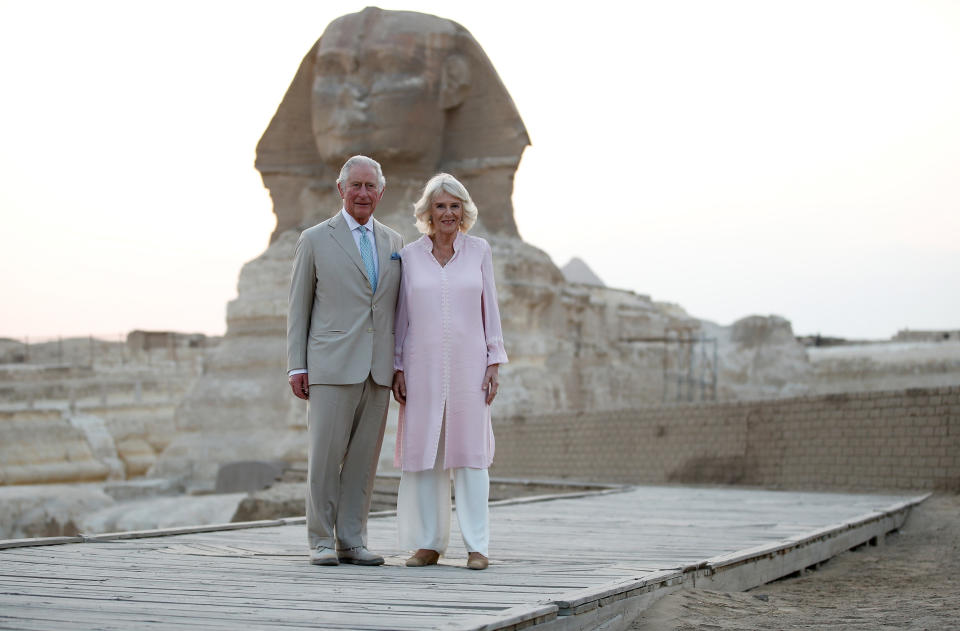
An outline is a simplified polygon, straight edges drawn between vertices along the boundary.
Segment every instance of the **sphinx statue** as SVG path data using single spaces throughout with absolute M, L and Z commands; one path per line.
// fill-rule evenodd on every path
M 481 213 L 473 232 L 487 238 L 493 249 L 502 321 L 510 362 L 501 369 L 501 390 L 493 416 L 621 408 L 661 402 L 665 349 L 649 340 L 671 328 L 697 329 L 698 323 L 676 306 L 653 303 L 648 297 L 595 285 L 570 283 L 545 253 L 519 238 L 511 200 L 514 175 L 529 139 L 512 100 L 481 47 L 465 28 L 447 19 L 417 13 L 371 8 L 333 20 L 304 58 L 257 147 L 256 165 L 271 196 L 277 223 L 266 252 L 243 266 L 238 283 L 238 297 L 227 306 L 227 333 L 217 352 L 176 411 L 176 435 L 149 473 L 202 485 L 214 479 L 219 463 L 245 459 L 301 461 L 306 459 L 306 403 L 290 395 L 285 369 L 286 308 L 291 264 L 299 232 L 337 213 L 341 204 L 334 182 L 345 158 L 363 152 L 382 163 L 387 182 L 385 195 L 377 207 L 377 218 L 400 232 L 408 242 L 417 237 L 411 208 L 427 179 L 440 170 L 452 173 L 468 187 Z M 392 452 L 389 423 L 397 414 L 392 408 L 385 442 Z

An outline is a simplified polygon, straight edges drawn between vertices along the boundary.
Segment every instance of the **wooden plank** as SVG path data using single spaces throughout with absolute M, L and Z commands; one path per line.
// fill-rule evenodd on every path
M 225 587 L 209 586 L 205 588 L 187 587 L 177 587 L 173 584 L 161 585 L 150 583 L 139 585 L 108 585 L 60 584 L 42 588 L 27 582 L 9 582 L 4 585 L 6 590 L 0 598 L 12 595 L 43 595 L 55 597 L 97 598 L 108 592 L 115 597 L 125 596 L 131 599 L 152 598 L 164 598 L 172 602 L 218 602 L 229 603 L 246 599 L 248 593 L 256 593 L 258 602 L 269 603 L 300 602 L 303 598 L 304 590 L 262 586 L 257 589 L 238 593 L 235 586 Z M 412 602 L 419 602 L 418 608 L 462 608 L 503 609 L 514 604 L 535 600 L 540 597 L 536 592 L 521 593 L 498 590 L 477 590 L 473 591 L 425 589 L 413 590 L 401 586 L 395 589 L 369 590 L 331 590 L 313 592 L 316 597 L 337 596 L 337 603 L 353 606 L 386 605 L 404 608 Z
M 22 617 L 29 618 L 34 611 L 39 617 L 46 617 L 52 612 L 70 612 L 73 619 L 82 618 L 99 621 L 119 620 L 144 621 L 173 622 L 187 628 L 196 621 L 206 625 L 228 623 L 237 628 L 248 628 L 253 625 L 329 626 L 356 629 L 406 628 L 421 629 L 438 619 L 449 619 L 458 615 L 441 609 L 418 613 L 407 613 L 387 607 L 378 610 L 344 611 L 316 609 L 309 601 L 296 608 L 281 608 L 257 606 L 190 606 L 177 603 L 147 602 L 140 601 L 79 599 L 75 598 L 64 599 L 26 596 L 18 602 L 9 604 L 0 599 L 0 605 L 7 616 L 15 609 L 20 609 Z M 474 612 L 469 611 L 458 614 L 465 618 Z
M 679 579 L 683 574 L 678 571 L 665 571 L 639 577 L 632 577 L 564 594 L 554 599 L 554 603 L 562 610 L 566 609 L 571 610 L 591 601 L 598 601 L 604 598 L 637 590 L 646 587 L 668 582 L 674 579 Z
M 70 537 L 54 537 L 34 538 L 14 539 L 0 540 L 0 550 L 21 547 L 31 547 L 51 545 L 61 545 L 71 543 L 80 543 L 84 540 L 81 537 L 74 536 Z
M 24 604 L 36 599 L 43 602 L 53 602 L 79 607 L 89 604 L 98 608 L 114 607 L 116 602 L 134 603 L 142 606 L 141 611 L 156 608 L 166 610 L 240 612 L 255 616 L 257 611 L 293 610 L 325 615 L 329 613 L 344 614 L 368 614 L 389 611 L 396 614 L 456 615 L 465 613 L 500 612 L 510 605 L 496 602 L 470 602 L 448 603 L 426 600 L 402 599 L 395 595 L 392 599 L 347 601 L 342 599 L 308 600 L 290 597 L 286 599 L 245 595 L 208 594 L 134 591 L 109 592 L 74 589 L 34 589 L 27 592 L 10 591 L 0 595 L 0 604 Z
M 349 604 L 325 600 L 304 599 L 284 602 L 262 601 L 253 597 L 229 602 L 205 601 L 199 598 L 190 600 L 186 599 L 164 600 L 146 595 L 138 598 L 127 595 L 113 596 L 109 594 L 89 595 L 53 595 L 46 593 L 16 594 L 15 601 L 10 600 L 14 595 L 3 595 L 0 602 L 6 612 L 9 606 L 28 606 L 97 611 L 124 611 L 145 613 L 158 612 L 168 616 L 194 616 L 216 618 L 243 618 L 256 619 L 267 617 L 271 619 L 280 616 L 295 620 L 312 620 L 324 616 L 342 619 L 350 616 L 379 617 L 399 615 L 418 617 L 444 616 L 482 612 L 499 612 L 507 607 L 474 606 L 450 607 L 426 602 L 405 606 L 390 604 L 375 605 Z
M 205 532 L 221 532 L 234 530 L 273 527 L 287 525 L 284 520 L 263 520 L 258 521 L 227 523 L 207 525 L 200 525 L 181 527 L 117 532 L 97 534 L 81 534 L 80 537 L 86 542 L 98 542 L 133 539 L 162 537 Z
M 335 617 L 323 619 L 315 617 L 307 620 L 279 615 L 274 617 L 255 620 L 247 618 L 168 615 L 163 612 L 113 611 L 102 613 L 91 609 L 54 608 L 46 607 L 10 607 L 10 613 L 15 614 L 16 626 L 10 627 L 16 629 L 47 629 L 55 631 L 66 628 L 128 631 L 132 629 L 196 629 L 265 630 L 278 628 L 291 629 L 349 629 L 376 631 L 381 629 L 416 630 L 427 628 L 431 623 L 431 618 L 425 616 L 420 618 L 404 618 L 396 615 L 386 621 L 373 616 L 368 619 Z
M 796 536 L 784 541 L 772 544 L 765 544 L 708 559 L 707 565 L 717 568 L 737 563 L 749 558 L 760 556 L 768 556 L 789 549 L 805 545 L 815 541 L 838 536 L 845 532 L 887 518 L 888 514 L 900 515 L 904 520 L 909 507 L 902 504 L 912 506 L 918 503 L 928 496 L 894 506 L 892 511 L 887 513 L 880 513 L 876 512 L 854 517 L 848 521 L 818 529 L 812 532 Z
M 218 568 L 209 568 L 203 565 L 149 565 L 137 563 L 97 563 L 95 558 L 79 564 L 73 564 L 7 560 L 3 574 L 17 562 L 21 567 L 36 568 L 35 575 L 46 569 L 63 576 L 102 576 L 117 580 L 123 577 L 141 581 L 146 573 L 158 580 L 170 575 L 173 580 L 182 581 L 186 572 L 193 581 L 214 581 L 223 580 L 238 584 L 256 584 L 264 581 L 301 583 L 305 581 L 322 582 L 326 580 L 337 582 L 357 579 L 373 585 L 380 583 L 392 585 L 402 582 L 425 584 L 437 583 L 468 586 L 479 583 L 477 574 L 464 569 L 441 566 L 436 568 L 410 568 L 400 567 L 355 569 L 351 566 L 340 566 L 333 568 L 316 568 L 305 563 L 287 571 L 280 571 L 273 565 L 249 565 L 249 572 L 245 572 L 235 564 Z M 559 573 L 563 566 L 556 566 L 556 572 L 527 574 L 499 573 L 495 568 L 487 571 L 482 584 L 518 589 L 528 586 L 566 588 L 581 587 L 591 582 L 587 576 L 568 577 Z M 618 575 L 617 573 L 593 573 L 589 575 L 601 578 Z
M 512 608 L 491 616 L 486 616 L 449 621 L 434 628 L 441 629 L 457 629 L 463 631 L 491 631 L 505 628 L 530 626 L 548 623 L 557 618 L 558 607 L 552 603 L 542 603 L 521 607 Z

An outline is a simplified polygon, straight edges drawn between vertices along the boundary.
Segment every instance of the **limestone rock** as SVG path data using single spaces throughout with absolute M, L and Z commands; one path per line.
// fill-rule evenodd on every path
M 144 475 L 156 461 L 156 453 L 148 443 L 141 438 L 134 437 L 121 440 L 116 445 L 117 454 L 122 462 L 127 476 L 132 477 Z
M 58 410 L 11 410 L 0 412 L 0 428 L 3 434 L 3 440 L 0 444 L 0 484 L 53 483 L 57 482 L 102 480 L 108 477 L 111 469 L 96 458 L 83 432 L 70 424 Z
M 0 539 L 63 536 L 74 536 L 80 533 L 83 516 L 114 504 L 114 500 L 94 484 L 43 484 L 0 487 Z
M 258 491 L 270 487 L 281 478 L 286 467 L 284 463 L 277 462 L 259 461 L 238 461 L 221 465 L 218 471 L 215 487 L 215 492 L 220 493 Z
M 283 483 L 274 485 L 268 489 L 250 493 L 241 501 L 231 519 L 232 522 L 253 521 L 305 516 L 306 510 L 306 483 Z
M 98 510 L 87 513 L 80 518 L 80 527 L 83 532 L 98 533 L 205 525 L 228 523 L 245 494 L 236 493 L 230 494 L 191 496 L 161 497 L 130 501 L 106 506 Z
M 86 339 L 29 345 L 30 363 L 0 364 L 0 484 L 27 484 L 120 479 L 144 474 L 174 435 L 173 412 L 188 385 L 199 373 L 204 350 L 200 348 L 179 348 L 174 356 L 170 348 L 147 352 L 131 352 L 124 343 Z M 46 364 L 61 360 L 80 361 L 84 364 Z
M 246 495 L 242 493 L 194 496 L 182 496 L 183 488 L 168 480 L 155 480 L 110 482 L 103 486 L 95 483 L 51 484 L 0 486 L 0 539 L 36 537 L 75 536 L 81 533 L 88 534 L 229 522 L 239 503 Z
M 812 370 L 804 348 L 796 339 L 789 321 L 779 316 L 763 316 L 755 315 L 743 318 L 726 327 L 707 322 L 702 323 L 702 328 L 706 334 L 718 340 L 720 373 L 718 398 L 722 400 L 767 398 L 802 395 L 808 391 Z
M 233 517 L 233 522 L 275 519 L 289 517 L 301 517 L 305 515 L 306 482 L 283 482 L 274 485 L 267 489 L 249 493 L 247 497 L 240 503 Z M 378 475 L 375 479 L 371 499 L 371 511 L 379 511 L 396 510 L 399 477 Z
M 144 499 L 153 497 L 179 495 L 183 494 L 184 490 L 173 481 L 159 478 L 146 479 L 142 479 L 109 482 L 103 485 L 103 491 L 112 498 L 119 502 Z
M 114 439 L 101 418 L 89 414 L 73 413 L 68 418 L 70 424 L 84 435 L 94 457 L 108 468 L 108 479 L 114 480 L 126 478 L 125 467 L 118 454 Z
M 812 347 L 807 349 L 813 369 L 811 388 L 815 393 L 831 393 L 873 390 L 892 390 L 921 387 L 926 388 L 949 386 L 960 384 L 960 341 L 919 341 L 901 342 L 890 342 L 848 344 L 825 347 Z
M 306 460 L 306 403 L 290 395 L 286 377 L 286 307 L 291 264 L 298 234 L 291 231 L 276 239 L 261 256 L 243 266 L 238 284 L 238 298 L 228 305 L 226 335 L 207 363 L 207 370 L 193 385 L 177 409 L 175 419 L 177 434 L 149 472 L 150 476 L 201 480 L 211 489 L 220 464 L 236 460 L 272 459 L 296 461 Z

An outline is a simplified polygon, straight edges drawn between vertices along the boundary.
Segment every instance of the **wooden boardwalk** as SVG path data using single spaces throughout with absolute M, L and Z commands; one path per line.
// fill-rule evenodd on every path
M 491 567 L 482 573 L 464 569 L 466 554 L 455 527 L 448 556 L 433 568 L 404 568 L 406 553 L 396 548 L 396 518 L 388 516 L 369 520 L 370 548 L 387 556 L 387 566 L 370 568 L 353 566 L 319 567 L 308 565 L 303 519 L 262 527 L 137 538 L 86 537 L 82 543 L 0 548 L 0 629 L 244 629 L 291 628 L 382 629 L 496 629 L 539 622 L 544 629 L 590 628 L 588 614 L 619 611 L 620 629 L 627 622 L 624 602 L 640 602 L 693 580 L 714 580 L 725 567 L 745 586 L 779 572 L 795 571 L 783 563 L 792 554 L 802 556 L 800 568 L 899 526 L 917 497 L 759 491 L 723 488 L 641 487 L 575 498 L 492 506 Z M 855 542 L 852 533 L 865 533 Z

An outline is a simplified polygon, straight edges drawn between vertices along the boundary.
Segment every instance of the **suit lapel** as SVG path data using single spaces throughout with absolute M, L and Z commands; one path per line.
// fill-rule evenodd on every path
M 356 266 L 368 283 L 367 273 L 358 249 L 355 242 L 345 221 L 338 214 L 330 223 L 331 232 L 330 233 L 332 237 L 344 251 L 348 257 Z
M 385 285 L 382 281 L 388 273 L 390 269 L 389 261 L 392 248 L 389 236 L 384 229 L 382 225 L 377 220 L 372 218 L 374 229 L 378 260 L 378 284 L 376 293 L 380 293 L 380 288 Z

